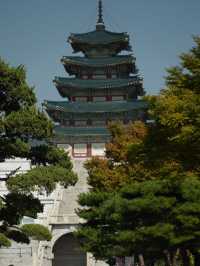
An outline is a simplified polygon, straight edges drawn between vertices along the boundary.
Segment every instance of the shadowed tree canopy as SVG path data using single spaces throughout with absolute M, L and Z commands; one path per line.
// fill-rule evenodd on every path
M 31 170 L 24 174 L 19 174 L 17 169 L 8 174 L 6 178 L 0 180 L 5 181 L 10 193 L 0 198 L 0 246 L 4 245 L 8 246 L 9 239 L 13 239 L 20 242 L 27 242 L 28 236 L 27 230 L 22 232 L 19 228 L 12 229 L 19 224 L 24 216 L 28 216 L 33 218 L 37 218 L 37 213 L 42 211 L 43 207 L 38 199 L 34 198 L 32 193 L 36 191 L 40 193 L 51 193 L 55 188 L 58 183 L 65 187 L 76 184 L 77 176 L 73 173 L 71 161 L 66 152 L 51 145 L 50 140 L 53 136 L 53 126 L 45 114 L 38 109 L 36 105 L 36 99 L 33 88 L 29 86 L 26 80 L 26 74 L 24 66 L 12 67 L 0 59 L 0 161 L 3 162 L 7 159 L 18 157 L 29 159 L 32 165 Z M 31 236 L 34 235 L 32 226 Z

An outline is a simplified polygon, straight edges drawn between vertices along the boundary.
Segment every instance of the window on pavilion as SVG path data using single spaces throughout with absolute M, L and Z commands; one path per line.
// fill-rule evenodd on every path
M 73 156 L 76 157 L 87 157 L 87 144 L 74 144 L 73 147 Z

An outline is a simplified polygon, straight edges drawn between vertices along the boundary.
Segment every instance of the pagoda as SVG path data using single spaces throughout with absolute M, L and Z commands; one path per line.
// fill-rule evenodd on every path
M 65 99 L 62 101 L 45 101 L 44 105 L 48 114 L 55 123 L 55 136 L 54 141 L 56 145 L 67 145 L 72 157 L 77 158 L 87 158 L 93 156 L 104 156 L 105 144 L 110 141 L 110 134 L 107 128 L 107 124 L 111 121 L 120 121 L 125 124 L 135 120 L 145 120 L 146 106 L 145 102 L 137 98 L 144 95 L 142 80 L 139 76 L 135 61 L 137 60 L 133 55 L 129 40 L 129 36 L 126 32 L 121 33 L 111 32 L 106 29 L 103 18 L 102 5 L 102 1 L 99 0 L 98 13 L 98 18 L 95 31 L 79 34 L 71 34 L 68 39 L 74 53 L 82 52 L 82 56 L 64 56 L 61 61 L 69 77 L 55 77 L 54 82 L 59 94 Z

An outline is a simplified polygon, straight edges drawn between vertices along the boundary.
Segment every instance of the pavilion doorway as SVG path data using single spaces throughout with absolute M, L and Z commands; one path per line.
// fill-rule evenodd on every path
M 72 234 L 66 234 L 57 240 L 53 248 L 54 259 L 53 260 L 52 266 L 86 266 L 87 264 L 87 258 L 86 253 L 82 251 L 78 242 Z

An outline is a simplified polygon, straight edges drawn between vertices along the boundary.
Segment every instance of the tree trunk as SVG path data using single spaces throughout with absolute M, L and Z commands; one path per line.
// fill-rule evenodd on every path
M 183 266 L 190 266 L 191 265 L 190 260 L 190 252 L 189 251 L 185 249 L 181 249 L 180 253 L 181 253 L 182 260 Z
M 194 257 L 194 266 L 199 266 L 200 264 L 200 253 L 193 253 Z
M 167 250 L 164 251 L 165 257 L 165 266 L 177 266 L 177 251 L 174 251 L 170 252 Z
M 165 266 L 173 266 L 172 263 L 171 256 L 169 251 L 165 250 L 164 252 L 165 256 Z
M 139 266 L 145 266 L 144 258 L 142 254 L 141 254 L 138 256 L 139 260 Z

